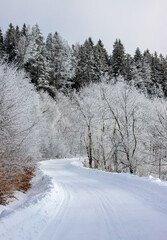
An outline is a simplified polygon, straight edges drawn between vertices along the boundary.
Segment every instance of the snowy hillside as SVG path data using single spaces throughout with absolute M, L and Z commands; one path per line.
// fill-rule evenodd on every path
M 41 168 L 44 174 L 42 177 L 39 173 L 34 181 L 32 189 L 28 191 L 26 195 L 19 196 L 20 201 L 16 203 L 16 201 L 5 207 L 0 206 L 0 239 L 5 240 L 67 240 L 152 240 L 166 240 L 167 232 L 167 183 L 153 178 L 140 178 L 136 176 L 127 174 L 108 173 L 96 170 L 82 168 L 79 159 L 55 159 L 57 160 L 42 161 Z

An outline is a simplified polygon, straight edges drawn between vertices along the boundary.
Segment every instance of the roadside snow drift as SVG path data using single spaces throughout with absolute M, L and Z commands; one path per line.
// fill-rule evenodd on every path
M 20 197 L 20 201 L 11 203 L 9 206 L 5 207 L 0 206 L 0 239 L 5 240 L 106 240 L 167 240 L 167 183 L 153 178 L 140 178 L 136 176 L 125 174 L 108 173 L 96 170 L 82 168 L 78 159 L 55 159 L 41 162 L 41 166 L 44 176 L 38 174 L 34 181 L 32 189 L 25 195 Z

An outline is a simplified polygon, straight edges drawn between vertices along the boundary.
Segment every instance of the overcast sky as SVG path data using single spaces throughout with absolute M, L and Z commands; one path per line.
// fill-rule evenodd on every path
M 167 0 L 1 0 L 0 9 L 0 26 L 4 33 L 11 21 L 15 26 L 16 24 L 22 27 L 23 23 L 30 24 L 31 26 L 37 23 L 45 37 L 50 32 L 54 33 L 56 31 L 71 44 L 78 42 L 83 43 L 90 35 L 94 42 L 95 44 L 99 38 L 101 39 L 109 53 L 112 53 L 113 45 L 116 38 L 120 38 L 124 46 L 127 53 L 131 53 L 133 55 L 137 47 L 139 47 L 143 51 L 148 48 L 153 54 L 154 50 L 167 56 Z

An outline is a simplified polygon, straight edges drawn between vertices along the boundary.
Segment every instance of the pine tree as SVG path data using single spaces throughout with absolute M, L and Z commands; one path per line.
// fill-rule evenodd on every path
M 142 66 L 142 70 L 141 74 L 143 82 L 144 88 L 146 89 L 147 93 L 150 97 L 155 96 L 157 95 L 156 86 L 153 82 L 151 78 L 151 69 L 148 59 L 145 57 L 143 57 Z
M 144 51 L 143 55 L 146 60 L 147 58 L 147 61 L 150 65 L 151 67 L 152 57 L 152 56 L 149 50 L 147 49 L 148 50 Z
M 132 85 L 133 85 L 141 92 L 145 93 L 147 96 L 147 90 L 143 80 L 143 56 L 139 48 L 137 48 L 135 52 L 135 54 L 133 58 L 132 65 L 132 69 L 131 73 L 132 79 Z
M 124 76 L 125 74 L 125 54 L 124 47 L 120 40 L 121 39 L 117 40 L 116 40 L 113 47 L 112 60 L 112 70 L 113 76 L 115 79 L 116 82 L 119 75 Z
M 54 66 L 55 54 L 54 49 L 54 45 L 53 41 L 54 42 L 52 33 L 49 33 L 48 37 L 47 35 L 46 43 L 46 47 L 45 45 L 46 51 L 46 56 L 49 66 L 49 77 L 50 85 L 54 86 L 56 85 L 55 82 L 54 75 L 55 71 Z
M 32 41 L 31 37 L 30 28 L 27 28 L 26 24 L 24 24 L 21 31 L 19 31 L 21 32 L 16 34 L 17 38 L 17 42 L 16 45 L 15 50 L 17 57 L 17 65 L 18 69 L 23 69 L 27 60 L 27 56 L 29 55 L 30 51 L 30 46 Z
M 73 80 L 75 72 L 73 58 L 72 51 L 67 42 L 63 40 L 61 36 L 56 32 L 54 35 L 50 34 L 48 36 L 46 42 L 46 53 L 49 64 L 49 72 L 50 84 L 56 88 L 56 89 L 60 89 L 65 92 L 66 92 L 67 88 L 71 88 L 72 83 L 73 85 Z
M 130 54 L 128 54 L 126 55 L 125 64 L 125 80 L 127 83 L 131 83 L 130 82 L 132 79 L 132 58 Z
M 152 80 L 152 72 L 150 62 L 151 64 L 151 56 L 148 50 L 144 52 L 143 56 L 139 48 L 137 48 L 133 59 L 132 68 L 133 66 L 132 75 L 133 85 L 141 92 L 145 94 L 146 96 L 153 97 L 157 96 L 159 97 L 163 96 L 162 91 L 160 84 L 157 82 Z
M 11 62 L 15 60 L 16 54 L 15 50 L 16 44 L 16 34 L 14 26 L 13 27 L 12 23 L 10 23 L 9 28 L 6 33 L 4 40 L 4 45 L 5 51 L 8 57 L 8 61 Z
M 148 50 L 144 51 L 143 57 L 144 55 L 144 60 L 145 60 L 147 64 L 149 64 L 150 77 L 148 78 L 150 82 L 149 86 L 147 90 L 148 90 L 148 95 L 149 93 L 150 97 L 154 97 L 154 96 L 158 97 L 162 97 L 164 95 L 163 90 L 163 88 L 161 84 L 156 80 L 155 81 L 155 77 L 154 70 L 155 72 L 154 62 L 154 58 L 151 54 L 149 50 L 147 49 Z
M 34 83 L 38 90 L 39 89 L 47 89 L 47 88 L 49 84 L 48 79 L 48 71 L 46 57 L 45 50 L 45 46 L 44 42 L 43 37 L 37 24 L 34 26 L 33 27 L 31 33 L 29 37 L 28 44 L 24 60 L 24 67 L 27 73 L 28 72 L 29 73 L 32 83 Z
M 159 81 L 155 80 L 155 76 L 154 72 L 156 71 L 155 69 L 155 65 L 154 56 L 150 54 L 149 50 L 147 49 L 144 53 L 143 55 L 145 60 L 149 66 L 150 77 L 148 77 L 149 81 L 150 81 L 148 89 L 148 92 L 150 96 L 162 97 L 164 96 L 164 92 L 163 77 L 163 59 L 162 55 L 161 58 L 157 61 L 156 59 L 156 62 L 160 61 L 162 65 L 160 66 L 159 64 L 161 74 L 160 75 L 162 76 L 161 81 Z M 155 54 L 156 58 L 158 58 L 157 55 L 158 54 Z
M 167 97 L 167 58 L 164 58 L 161 54 L 160 59 L 162 66 L 162 81 L 161 85 L 163 90 L 164 95 Z
M 103 77 L 107 71 L 108 73 L 108 63 L 109 59 L 106 49 L 105 49 L 103 44 L 101 40 L 99 40 L 94 49 L 95 55 L 95 62 L 96 68 L 97 80 L 99 81 L 102 75 Z
M 84 65 L 84 55 L 83 46 L 81 46 L 78 44 L 77 44 L 73 46 L 73 54 L 75 58 L 75 75 L 73 88 L 79 90 L 84 83 L 84 79 L 83 70 L 82 72 Z
M 28 33 L 29 31 L 27 26 L 24 22 L 21 32 L 21 36 L 23 36 L 27 37 L 28 35 Z
M 158 82 L 156 83 L 162 84 L 163 80 L 163 70 L 162 63 L 156 52 L 155 52 L 153 56 L 152 57 L 151 67 L 152 73 L 151 71 L 152 76 L 152 80 L 154 83 Z
M 17 44 L 20 38 L 21 34 L 18 24 L 15 29 L 15 43 Z
M 79 58 L 77 66 L 76 74 L 75 85 L 79 87 L 90 84 L 91 82 L 95 82 L 99 81 L 99 77 L 97 73 L 97 68 L 95 58 L 95 49 L 94 44 L 91 38 L 85 41 L 85 42 L 81 47 L 79 53 Z
M 141 52 L 139 48 L 137 48 L 135 52 L 134 59 L 135 62 L 137 66 L 138 64 L 139 66 L 140 67 L 143 57 Z
M 19 27 L 20 26 L 16 26 L 15 31 L 15 53 L 16 57 L 15 55 L 15 61 L 18 66 L 20 62 L 21 61 L 19 56 L 18 53 L 17 49 L 18 47 L 19 42 L 21 37 L 21 33 Z
M 95 58 L 94 48 L 94 44 L 91 38 L 89 36 L 89 39 L 85 41 L 84 45 L 83 45 L 85 57 L 85 69 L 84 69 L 87 76 L 86 75 L 87 79 L 87 83 L 94 82 L 98 81 L 96 73 Z
M 0 28 L 0 58 L 2 58 L 4 54 L 4 44 L 2 31 Z

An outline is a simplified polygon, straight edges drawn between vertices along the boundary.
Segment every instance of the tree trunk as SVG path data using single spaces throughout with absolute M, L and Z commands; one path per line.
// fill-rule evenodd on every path
M 88 125 L 88 136 L 89 140 L 88 153 L 89 163 L 89 167 L 92 168 L 93 157 L 92 154 L 92 137 L 90 129 L 90 125 Z

